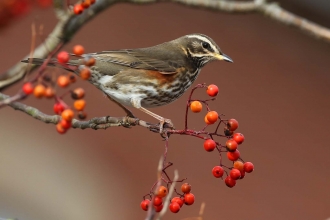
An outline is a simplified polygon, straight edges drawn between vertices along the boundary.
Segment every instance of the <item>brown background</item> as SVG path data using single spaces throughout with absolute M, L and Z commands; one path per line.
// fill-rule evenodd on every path
M 139 6 L 119 4 L 109 9 L 84 27 L 66 48 L 70 50 L 71 46 L 78 43 L 83 44 L 88 52 L 115 49 L 151 46 L 190 33 L 203 33 L 212 37 L 235 63 L 214 62 L 204 68 L 197 82 L 214 83 L 220 86 L 219 99 L 212 104 L 212 108 L 238 120 L 240 124 L 239 132 L 245 134 L 246 142 L 239 148 L 243 158 L 255 164 L 255 171 L 230 190 L 221 181 L 212 177 L 211 168 L 219 162 L 216 153 L 205 153 L 201 141 L 190 137 L 180 136 L 171 136 L 169 157 L 182 177 L 187 177 L 197 201 L 193 206 L 185 207 L 176 215 L 168 213 L 165 219 L 180 219 L 197 216 L 201 202 L 207 203 L 203 219 L 325 219 L 330 217 L 329 124 L 330 96 L 330 44 L 315 39 L 305 34 L 256 14 L 246 14 L 236 15 L 196 9 L 168 3 L 160 3 L 155 5 Z M 0 217 L 16 217 L 22 220 L 31 220 L 144 219 L 146 213 L 140 210 L 139 204 L 143 195 L 148 192 L 156 177 L 156 166 L 165 144 L 158 135 L 138 127 L 132 129 L 114 128 L 106 130 L 71 130 L 64 136 L 58 135 L 53 125 L 44 124 L 10 108 L 3 108 L 0 114 Z M 46 33 L 50 32 L 56 22 L 52 10 L 35 10 L 28 16 L 19 20 L 0 32 L 0 72 L 4 71 L 25 55 L 30 49 L 30 25 L 33 20 L 40 24 L 44 24 Z M 110 115 L 115 116 L 123 115 L 120 109 L 103 97 L 102 93 L 86 82 L 79 82 L 76 86 L 84 86 L 87 91 L 87 111 L 90 117 Z M 330 17 L 326 10 L 330 5 L 325 1 L 312 4 L 307 1 L 282 2 L 286 8 L 328 26 Z M 155 109 L 156 113 L 172 119 L 177 128 L 182 128 L 185 102 L 187 94 L 173 104 Z M 32 97 L 24 101 L 52 115 L 53 101 L 36 99 Z M 201 128 L 203 114 L 191 116 L 191 128 Z M 21 84 L 6 90 L 6 94 L 14 94 Z M 138 117 L 151 121 L 146 115 L 134 110 Z

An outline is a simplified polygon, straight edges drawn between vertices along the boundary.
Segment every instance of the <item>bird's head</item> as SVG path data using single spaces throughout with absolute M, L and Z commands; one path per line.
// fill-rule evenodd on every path
M 217 44 L 209 37 L 205 35 L 201 34 L 190 34 L 178 39 L 180 40 L 183 47 L 181 48 L 186 51 L 185 52 L 188 57 L 194 60 L 198 66 L 202 67 L 203 66 L 207 63 L 214 60 L 223 60 L 229 62 L 233 62 L 233 60 L 228 56 L 223 53 L 222 52 Z

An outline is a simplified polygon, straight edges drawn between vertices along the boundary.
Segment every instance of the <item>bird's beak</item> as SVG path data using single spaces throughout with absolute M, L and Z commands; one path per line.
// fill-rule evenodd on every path
M 214 57 L 219 60 L 222 60 L 233 63 L 233 60 L 228 56 L 224 54 L 215 54 L 215 56 Z

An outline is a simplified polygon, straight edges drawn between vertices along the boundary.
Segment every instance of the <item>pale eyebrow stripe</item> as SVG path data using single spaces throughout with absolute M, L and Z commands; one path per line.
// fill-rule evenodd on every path
M 187 35 L 188 38 L 196 38 L 202 41 L 204 41 L 210 44 L 211 47 L 214 51 L 219 53 L 218 49 L 213 45 L 214 44 L 210 42 L 206 37 L 199 35 Z

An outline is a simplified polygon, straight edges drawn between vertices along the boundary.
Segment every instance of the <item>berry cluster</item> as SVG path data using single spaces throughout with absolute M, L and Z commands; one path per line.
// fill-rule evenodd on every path
M 191 185 L 187 183 L 183 183 L 181 187 L 182 194 L 178 193 L 175 189 L 177 196 L 173 197 L 170 201 L 169 208 L 170 211 L 174 213 L 178 213 L 184 204 L 189 206 L 193 204 L 195 200 L 195 196 L 191 192 Z M 147 195 L 151 198 L 146 200 L 145 195 L 140 205 L 142 209 L 142 210 L 147 211 L 150 206 L 151 203 L 156 212 L 160 212 L 163 208 L 163 198 L 167 196 L 168 192 L 168 188 L 164 186 L 160 186 L 157 191 L 155 195 L 151 193 Z
M 74 113 L 67 104 L 63 101 L 63 97 L 68 94 L 71 94 L 71 98 L 75 101 L 73 103 L 73 107 L 78 113 L 78 119 L 85 119 L 87 115 L 83 111 L 86 105 L 86 101 L 83 99 L 85 95 L 85 91 L 81 88 L 77 88 L 66 92 L 61 96 L 57 96 L 55 88 L 57 86 L 62 88 L 66 88 L 71 84 L 76 82 L 76 76 L 71 73 L 58 75 L 57 79 L 52 78 L 47 75 L 42 75 L 44 71 L 40 71 L 39 75 L 36 80 L 34 80 L 38 82 L 36 86 L 33 85 L 33 81 L 25 83 L 22 88 L 23 94 L 28 95 L 33 94 L 36 98 L 40 98 L 44 97 L 49 98 L 55 98 L 55 103 L 53 109 L 56 114 L 61 115 L 62 119 L 56 126 L 57 131 L 61 134 L 63 134 L 72 126 L 71 122 L 74 117 Z M 51 61 L 47 60 L 44 62 L 53 62 L 53 64 L 57 64 L 67 69 L 70 69 L 75 72 L 79 72 L 79 75 L 82 79 L 87 80 L 91 77 L 91 72 L 90 67 L 95 64 L 95 59 L 92 57 L 84 57 L 82 65 L 75 67 L 69 65 L 70 56 L 68 52 L 64 51 L 60 51 L 57 55 L 56 61 Z M 80 57 L 84 52 L 84 47 L 80 45 L 73 46 L 73 51 L 74 55 Z
M 74 14 L 78 14 L 77 15 L 82 13 L 85 9 L 89 8 L 92 4 L 94 4 L 96 0 L 85 0 L 80 3 L 74 5 L 73 10 Z
M 213 134 L 209 134 L 209 138 L 204 141 L 204 148 L 207 152 L 211 152 L 217 149 L 220 155 L 220 166 L 216 166 L 212 169 L 212 173 L 214 177 L 218 178 L 222 178 L 225 172 L 226 173 L 225 184 L 230 188 L 236 185 L 236 180 L 243 179 L 246 173 L 250 173 L 254 170 L 254 165 L 250 162 L 243 163 L 240 157 L 240 153 L 237 147 L 242 144 L 244 140 L 244 135 L 240 133 L 233 133 L 238 129 L 239 125 L 237 120 L 233 119 L 226 120 L 222 119 L 216 111 L 211 111 L 207 103 L 207 102 L 212 100 L 205 100 L 201 101 L 195 100 L 191 100 L 189 105 L 192 112 L 197 113 L 202 110 L 202 102 L 206 105 L 208 111 L 204 118 L 204 120 L 207 126 L 213 124 L 219 120 L 220 120 L 217 127 L 218 128 L 221 123 L 225 123 L 224 131 L 224 135 L 227 139 L 225 145 L 221 145 L 221 144 L 214 141 L 213 136 L 222 136 L 217 134 L 217 130 Z M 217 96 L 219 90 L 217 86 L 212 84 L 208 86 L 206 91 L 209 96 L 213 97 Z M 232 161 L 233 165 L 232 167 L 228 167 L 222 164 L 222 153 L 226 151 L 228 160 Z M 225 171 L 224 168 L 227 168 L 229 172 Z
M 0 27 L 7 25 L 10 21 L 23 15 L 24 15 L 30 11 L 31 7 L 36 6 L 43 7 L 47 7 L 52 5 L 52 0 L 2 0 L 4 1 L 0 1 Z

